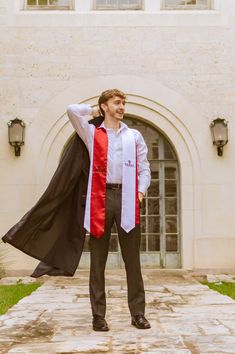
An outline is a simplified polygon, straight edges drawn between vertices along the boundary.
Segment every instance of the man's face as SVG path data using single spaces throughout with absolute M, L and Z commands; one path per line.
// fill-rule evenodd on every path
M 122 120 L 125 112 L 125 100 L 118 96 L 113 96 L 115 97 L 110 98 L 106 103 L 102 104 L 102 107 L 105 112 L 105 117 L 108 117 L 113 118 L 118 120 Z

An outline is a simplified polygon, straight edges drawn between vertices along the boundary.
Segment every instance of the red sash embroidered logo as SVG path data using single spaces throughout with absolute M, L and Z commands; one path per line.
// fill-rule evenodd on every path
M 127 160 L 129 161 L 125 163 L 125 166 L 130 167 L 134 167 L 134 165 L 135 164 L 131 163 L 131 160 Z

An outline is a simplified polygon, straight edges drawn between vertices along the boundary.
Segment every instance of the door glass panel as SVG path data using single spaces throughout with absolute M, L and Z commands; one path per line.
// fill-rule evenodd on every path
M 143 218 L 141 215 L 140 219 L 141 233 L 146 233 L 146 217 L 144 216 Z
M 142 233 L 141 238 L 140 251 L 142 252 L 146 252 L 146 238 L 147 236 L 143 234 Z
M 146 201 L 145 197 L 142 201 L 141 205 L 140 206 L 140 214 L 142 215 L 146 215 Z
M 177 232 L 177 217 L 175 216 L 166 216 L 166 233 L 173 233 Z
M 178 244 L 177 239 L 177 235 L 166 235 L 166 251 L 169 252 L 176 252 L 178 251 L 177 242 Z
M 174 153 L 172 148 L 167 140 L 165 140 L 164 143 L 164 158 L 167 159 L 174 160 L 175 158 L 175 153 Z
M 148 198 L 148 214 L 151 215 L 159 215 L 160 212 L 159 207 L 159 198 Z
M 159 195 L 159 181 L 157 180 L 152 180 L 150 185 L 148 189 L 148 196 L 155 197 L 153 196 L 158 197 Z
M 148 237 L 148 251 L 153 251 L 157 252 L 155 251 L 160 251 L 160 235 L 158 234 L 149 234 Z
M 177 178 L 177 174 L 176 167 L 174 166 L 169 165 L 169 163 L 167 163 L 165 169 L 165 178 L 168 179 L 175 179 Z
M 168 215 L 176 215 L 177 213 L 177 199 L 175 198 L 165 198 L 165 214 Z
M 168 197 L 174 197 L 176 196 L 177 188 L 176 180 L 165 180 L 165 196 Z
M 155 141 L 152 145 L 152 148 L 150 152 L 151 152 L 150 157 L 152 159 L 158 159 L 159 157 L 159 147 L 157 143 Z
M 151 174 L 151 178 L 154 179 L 159 179 L 159 163 L 158 161 L 150 160 L 149 159 L 150 164 Z
M 160 217 L 158 216 L 153 216 L 155 217 L 149 216 L 148 219 L 148 233 L 160 233 Z

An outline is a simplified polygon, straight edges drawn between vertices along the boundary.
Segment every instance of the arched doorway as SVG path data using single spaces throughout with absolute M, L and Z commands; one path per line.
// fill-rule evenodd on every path
M 177 203 L 177 212 L 178 216 L 180 204 L 180 231 L 179 227 L 179 215 L 177 221 L 177 233 L 166 234 L 168 242 L 177 238 L 178 251 L 170 251 L 170 245 L 166 246 L 169 250 L 165 252 L 165 260 L 162 256 L 162 266 L 159 260 L 160 266 L 171 268 L 174 264 L 185 269 L 194 269 L 196 262 L 195 255 L 197 251 L 197 244 L 202 234 L 202 222 L 203 216 L 201 186 L 202 181 L 201 166 L 201 153 L 200 144 L 207 141 L 208 126 L 205 119 L 195 107 L 176 91 L 171 90 L 156 81 L 129 75 L 104 75 L 80 80 L 56 96 L 41 109 L 29 129 L 37 132 L 37 142 L 35 142 L 35 134 L 28 134 L 28 143 L 32 150 L 32 154 L 38 157 L 35 164 L 36 196 L 40 196 L 48 184 L 58 164 L 61 154 L 61 149 L 66 143 L 74 131 L 65 112 L 65 107 L 74 102 L 82 102 L 92 105 L 96 105 L 100 92 L 109 87 L 121 87 L 123 91 L 127 93 L 128 99 L 126 106 L 126 113 L 140 120 L 144 120 L 153 127 L 158 127 L 159 132 L 167 142 L 174 142 L 173 152 L 177 152 L 178 166 L 180 165 L 180 199 Z M 145 265 L 145 253 L 141 257 Z M 176 174 L 179 178 L 179 167 Z M 163 135 L 166 131 L 167 138 Z M 151 257 L 157 258 L 157 254 Z M 177 192 L 179 196 L 179 186 Z
M 180 252 L 180 223 L 179 206 L 180 202 L 179 197 L 179 187 L 180 183 L 179 178 L 179 166 L 177 157 L 173 147 L 166 137 L 154 127 L 139 119 L 128 117 L 127 122 L 128 126 L 139 130 L 144 137 L 148 147 L 148 159 L 150 163 L 151 173 L 151 184 L 147 192 L 141 211 L 141 229 L 142 233 L 141 246 L 141 257 L 142 265 L 146 267 L 177 268 L 181 267 Z
M 173 147 L 166 137 L 152 125 L 132 115 L 126 115 L 124 121 L 130 127 L 139 130 L 144 137 L 148 147 L 148 157 L 151 169 L 151 184 L 145 196 L 141 210 L 141 231 L 142 235 L 141 242 L 141 262 L 143 267 L 150 268 L 181 268 L 180 224 L 179 206 L 180 204 L 179 195 L 179 166 L 177 157 Z M 124 267 L 119 246 L 116 226 L 114 225 L 112 229 L 107 267 L 112 268 L 120 268 Z M 83 255 L 80 264 L 81 268 L 89 267 L 89 235 L 87 235 Z

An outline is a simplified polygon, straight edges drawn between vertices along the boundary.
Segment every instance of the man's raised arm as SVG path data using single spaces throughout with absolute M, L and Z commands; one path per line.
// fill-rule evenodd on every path
M 90 105 L 86 104 L 72 104 L 67 107 L 67 113 L 70 120 L 74 128 L 78 134 L 84 142 L 89 150 L 90 143 L 91 139 L 91 126 L 88 122 L 91 117 L 92 116 L 96 116 L 98 112 L 98 108 L 96 107 L 92 108 Z

